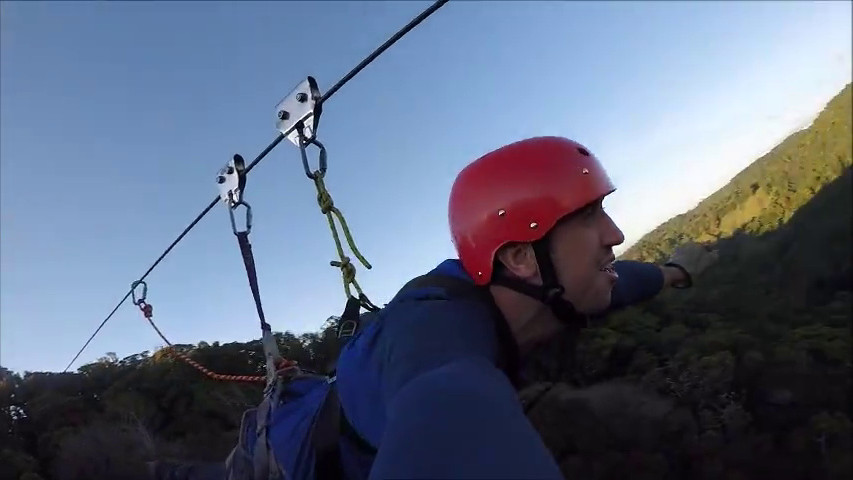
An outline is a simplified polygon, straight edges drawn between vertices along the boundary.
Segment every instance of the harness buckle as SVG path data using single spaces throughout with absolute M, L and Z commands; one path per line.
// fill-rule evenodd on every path
M 545 287 L 544 292 L 544 303 L 549 305 L 556 300 L 562 297 L 565 292 L 565 288 L 560 285 L 556 285 L 549 287 Z
M 357 329 L 358 325 L 357 321 L 349 320 L 345 320 L 347 321 L 342 321 L 338 329 L 338 338 L 346 337 L 350 337 L 354 335 Z

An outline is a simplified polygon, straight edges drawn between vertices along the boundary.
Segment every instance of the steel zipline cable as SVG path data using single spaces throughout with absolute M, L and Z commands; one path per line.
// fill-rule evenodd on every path
M 450 0 L 438 0 L 431 5 L 393 35 L 351 70 L 320 97 L 318 104 L 321 105 L 331 97 L 362 70 L 415 27 Z M 163 252 L 144 273 L 138 280 L 144 280 L 171 251 L 221 200 L 217 195 Z M 64 369 L 63 374 L 68 370 L 105 325 L 132 294 L 134 289 L 130 289 L 100 324 Z M 245 174 L 247 174 L 280 143 L 283 139 L 295 129 L 295 125 L 285 132 L 280 134 L 246 167 Z

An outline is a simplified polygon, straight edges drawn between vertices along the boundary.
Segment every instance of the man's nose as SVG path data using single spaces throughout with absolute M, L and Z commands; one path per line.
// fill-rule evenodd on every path
M 603 238 L 603 242 L 606 247 L 611 247 L 622 244 L 625 240 L 623 232 L 618 227 L 609 215 L 607 215 L 603 226 L 604 230 L 602 238 Z

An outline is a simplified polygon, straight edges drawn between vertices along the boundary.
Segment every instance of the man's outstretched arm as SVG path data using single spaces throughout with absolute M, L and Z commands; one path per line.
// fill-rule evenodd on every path
M 469 357 L 459 359 L 422 373 L 409 381 L 396 393 L 390 403 L 386 428 L 370 474 L 370 480 L 418 478 L 449 479 L 563 479 L 559 468 L 537 433 L 526 418 L 511 385 L 502 373 L 483 358 Z
M 618 261 L 614 263 L 614 267 L 619 277 L 611 293 L 611 302 L 609 310 L 615 310 L 630 306 L 650 299 L 660 293 L 664 287 L 673 281 L 673 277 L 667 278 L 667 270 L 678 270 L 672 267 L 663 267 L 650 263 L 631 261 Z M 668 272 L 670 276 L 675 274 Z
M 651 299 L 659 293 L 666 287 L 686 287 L 692 284 L 693 277 L 699 274 L 715 262 L 718 258 L 718 254 L 705 246 L 693 242 L 689 242 L 677 248 L 668 262 L 663 265 L 634 261 L 618 261 L 614 263 L 614 267 L 619 276 L 612 293 L 610 310 L 622 308 Z

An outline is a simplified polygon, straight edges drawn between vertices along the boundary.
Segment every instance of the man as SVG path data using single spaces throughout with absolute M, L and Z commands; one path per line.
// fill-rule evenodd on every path
M 614 261 L 613 247 L 624 242 L 624 236 L 601 206 L 603 199 L 615 189 L 599 161 L 583 146 L 565 138 L 539 137 L 512 143 L 475 160 L 459 174 L 452 187 L 449 204 L 450 231 L 460 260 L 445 260 L 430 274 L 453 278 L 479 295 L 453 295 L 449 290 L 423 283 L 421 288 L 404 289 L 345 346 L 338 364 L 337 387 L 345 416 L 363 446 L 343 449 L 346 470 L 361 470 L 351 478 L 526 478 L 549 479 L 562 478 L 558 466 L 525 416 L 517 394 L 519 357 L 566 329 L 585 327 L 586 318 L 651 298 L 666 286 L 684 287 L 716 257 L 698 244 L 679 250 L 666 266 Z

